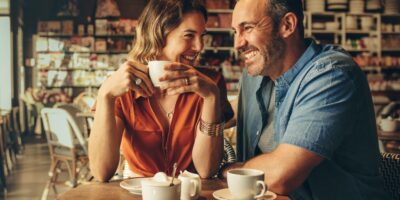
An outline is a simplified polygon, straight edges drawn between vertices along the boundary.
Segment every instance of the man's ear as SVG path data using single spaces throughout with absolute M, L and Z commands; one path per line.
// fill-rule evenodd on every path
M 291 36 L 295 33 L 297 26 L 298 22 L 299 24 L 297 17 L 294 13 L 290 12 L 288 13 L 286 13 L 284 17 L 281 20 L 280 29 L 280 33 L 282 37 L 283 38 L 287 38 Z

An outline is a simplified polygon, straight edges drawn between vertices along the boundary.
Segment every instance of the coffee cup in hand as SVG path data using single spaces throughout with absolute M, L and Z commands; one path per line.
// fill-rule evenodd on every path
M 228 188 L 231 194 L 236 199 L 251 200 L 259 198 L 263 196 L 267 189 L 267 187 L 264 182 L 264 172 L 259 170 L 253 169 L 232 169 L 227 172 L 227 176 Z
M 155 61 L 150 61 L 148 62 L 149 74 L 151 80 L 155 88 L 156 87 L 160 87 L 160 83 L 159 78 L 163 76 L 165 73 L 164 67 L 166 63 L 167 64 L 171 63 L 173 62 L 169 61 L 153 60 Z

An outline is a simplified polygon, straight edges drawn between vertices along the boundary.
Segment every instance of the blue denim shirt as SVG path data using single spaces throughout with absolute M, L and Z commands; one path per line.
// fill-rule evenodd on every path
M 390 199 L 383 191 L 383 181 L 378 171 L 380 156 L 377 141 L 375 120 L 372 100 L 367 81 L 364 74 L 352 59 L 343 49 L 329 45 L 318 45 L 307 39 L 308 48 L 291 69 L 275 80 L 275 91 L 274 138 L 277 142 L 295 145 L 313 152 L 325 158 L 321 164 L 315 167 L 301 187 L 290 194 L 292 199 L 320 199 L 324 200 L 335 199 L 347 199 L 351 200 L 366 199 Z M 256 149 L 261 133 L 267 122 L 268 117 L 266 112 L 272 85 L 272 81 L 267 77 L 250 77 L 245 70 L 241 80 L 241 87 L 239 98 L 237 132 L 237 142 L 238 160 L 242 161 L 247 160 L 255 156 Z

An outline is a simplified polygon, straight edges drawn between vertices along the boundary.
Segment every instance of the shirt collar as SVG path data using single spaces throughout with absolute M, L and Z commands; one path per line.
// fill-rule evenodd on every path
M 132 90 L 129 91 L 132 93 L 133 93 L 134 100 L 136 100 L 140 98 L 140 97 L 144 98 L 145 97 L 140 94 L 140 93 L 132 91 Z
M 247 68 L 244 68 L 243 72 L 244 76 L 243 79 L 246 79 L 246 82 L 249 82 L 249 86 L 251 85 L 253 88 L 250 88 L 252 89 L 248 91 L 255 91 L 255 92 L 261 89 L 259 88 L 262 88 L 262 84 L 264 77 L 265 76 L 260 76 L 260 75 L 252 77 L 252 76 L 248 74 Z M 255 87 L 253 86 L 257 86 L 257 88 L 254 88 Z
M 306 44 L 309 44 L 306 50 L 301 57 L 297 61 L 288 71 L 283 74 L 277 79 L 275 81 L 275 85 L 278 86 L 289 86 L 298 74 L 314 56 L 319 52 L 321 48 L 319 44 L 318 46 L 313 39 L 307 39 L 305 40 Z

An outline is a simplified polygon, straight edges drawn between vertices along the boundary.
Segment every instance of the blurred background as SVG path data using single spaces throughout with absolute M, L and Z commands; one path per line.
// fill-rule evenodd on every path
M 54 199 L 63 192 L 92 180 L 87 164 L 87 140 L 93 118 L 90 108 L 95 101 L 97 91 L 104 79 L 115 71 L 124 60 L 135 39 L 135 29 L 138 17 L 148 1 L 141 0 L 0 0 L 0 163 L 0 199 Z M 367 76 L 374 100 L 381 152 L 400 152 L 400 0 L 305 0 L 304 5 L 305 36 L 313 38 L 318 42 L 340 45 L 348 51 Z M 225 77 L 229 100 L 235 99 L 238 93 L 238 83 L 242 72 L 243 64 L 233 46 L 233 34 L 230 24 L 235 0 L 203 0 L 210 14 L 207 24 L 208 33 L 204 38 L 205 47 L 196 67 L 207 67 L 221 72 Z M 235 127 L 225 130 L 225 138 L 235 147 Z M 126 164 L 121 154 L 121 164 L 114 178 L 122 178 L 128 176 L 124 170 Z

